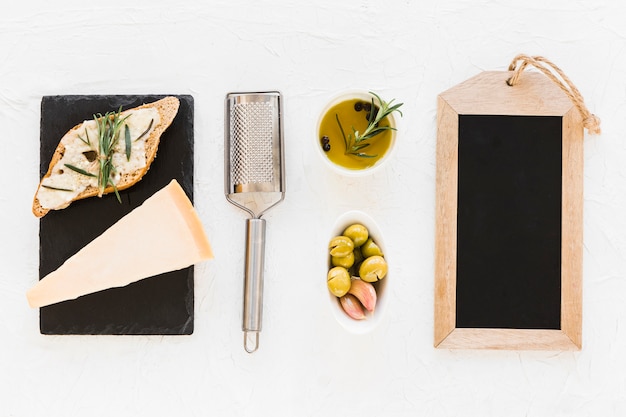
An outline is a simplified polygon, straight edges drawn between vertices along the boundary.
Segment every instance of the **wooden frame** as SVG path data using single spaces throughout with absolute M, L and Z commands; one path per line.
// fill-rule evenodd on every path
M 583 193 L 583 141 L 584 133 L 580 113 L 563 91 L 543 74 L 530 72 L 522 74 L 519 84 L 508 86 L 505 81 L 514 73 L 510 72 L 484 72 L 439 95 L 437 119 L 437 183 L 436 206 L 435 286 L 434 345 L 438 348 L 471 349 L 580 350 L 582 342 L 582 215 Z M 562 116 L 562 133 L 561 274 L 561 330 L 510 329 L 477 329 L 456 327 L 456 296 L 458 149 L 459 115 L 495 115 Z

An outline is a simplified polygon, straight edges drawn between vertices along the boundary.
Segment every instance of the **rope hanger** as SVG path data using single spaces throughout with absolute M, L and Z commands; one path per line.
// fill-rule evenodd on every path
M 521 54 L 516 56 L 509 66 L 508 70 L 515 72 L 507 81 L 508 86 L 515 86 L 519 81 L 521 74 L 528 65 L 531 65 L 540 71 L 559 86 L 573 102 L 580 112 L 583 118 L 583 125 L 590 134 L 601 134 L 600 123 L 600 119 L 589 111 L 580 92 L 560 68 L 546 58 L 539 56 L 530 56 Z

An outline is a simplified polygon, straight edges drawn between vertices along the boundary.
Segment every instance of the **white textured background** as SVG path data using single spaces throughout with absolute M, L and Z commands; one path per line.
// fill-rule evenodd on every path
M 24 1 L 5 3 L 0 14 L 0 261 L 0 417 L 73 416 L 626 416 L 626 111 L 626 3 L 617 0 L 491 1 L 432 0 L 428 1 L 333 0 L 211 1 L 136 0 L 132 2 Z M 583 347 L 581 352 L 446 351 L 433 349 L 433 279 L 436 112 L 436 95 L 483 70 L 504 70 L 519 52 L 548 57 L 564 69 L 581 90 L 591 111 L 602 118 L 603 135 L 585 138 L 584 294 Z M 38 278 L 38 223 L 29 210 L 38 179 L 39 109 L 42 94 L 106 94 L 177 93 L 195 96 L 196 204 L 214 247 L 216 259 L 197 268 L 195 333 L 190 337 L 49 337 L 38 334 L 38 311 L 29 309 L 24 293 Z M 241 311 L 244 213 L 227 203 L 223 195 L 223 98 L 228 91 L 280 89 L 284 95 L 287 199 L 268 213 L 264 331 L 260 351 L 250 356 L 242 350 Z M 363 209 L 378 221 L 393 259 L 390 310 L 378 330 L 364 337 L 347 334 L 333 319 L 327 306 L 323 252 L 334 218 L 348 209 Z M 328 171 L 312 150 L 317 113 L 329 97 L 346 88 L 368 88 L 405 103 L 395 162 L 369 179 L 346 179 Z

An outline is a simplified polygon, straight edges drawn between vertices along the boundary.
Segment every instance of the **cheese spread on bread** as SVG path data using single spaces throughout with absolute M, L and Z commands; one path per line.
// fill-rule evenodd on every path
M 64 150 L 63 156 L 54 166 L 49 177 L 44 178 L 37 194 L 41 207 L 48 209 L 57 209 L 62 208 L 68 204 L 89 186 L 97 187 L 97 179 L 99 168 L 97 157 L 98 141 L 98 128 L 95 120 L 88 120 L 66 134 L 61 140 Z M 120 130 L 120 136 L 116 143 L 112 157 L 113 166 L 115 170 L 111 179 L 116 185 L 124 174 L 140 170 L 146 166 L 145 139 L 149 137 L 150 132 L 159 122 L 159 113 L 157 109 L 148 107 L 140 109 L 124 111 L 120 114 L 122 118 L 127 117 Z M 128 126 L 131 140 L 131 145 L 130 159 L 126 155 L 125 132 L 124 125 Z M 85 175 L 67 167 L 68 163 L 95 176 Z

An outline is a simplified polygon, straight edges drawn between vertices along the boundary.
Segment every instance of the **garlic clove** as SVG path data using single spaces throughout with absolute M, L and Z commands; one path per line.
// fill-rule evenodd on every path
M 366 318 L 362 307 L 360 303 L 356 297 L 350 294 L 347 294 L 340 298 L 340 303 L 344 311 L 352 318 L 356 320 L 361 320 Z
M 354 295 L 360 302 L 368 311 L 373 312 L 377 301 L 377 296 L 376 291 L 374 287 L 371 283 L 364 281 L 360 279 L 353 279 L 348 293 Z

